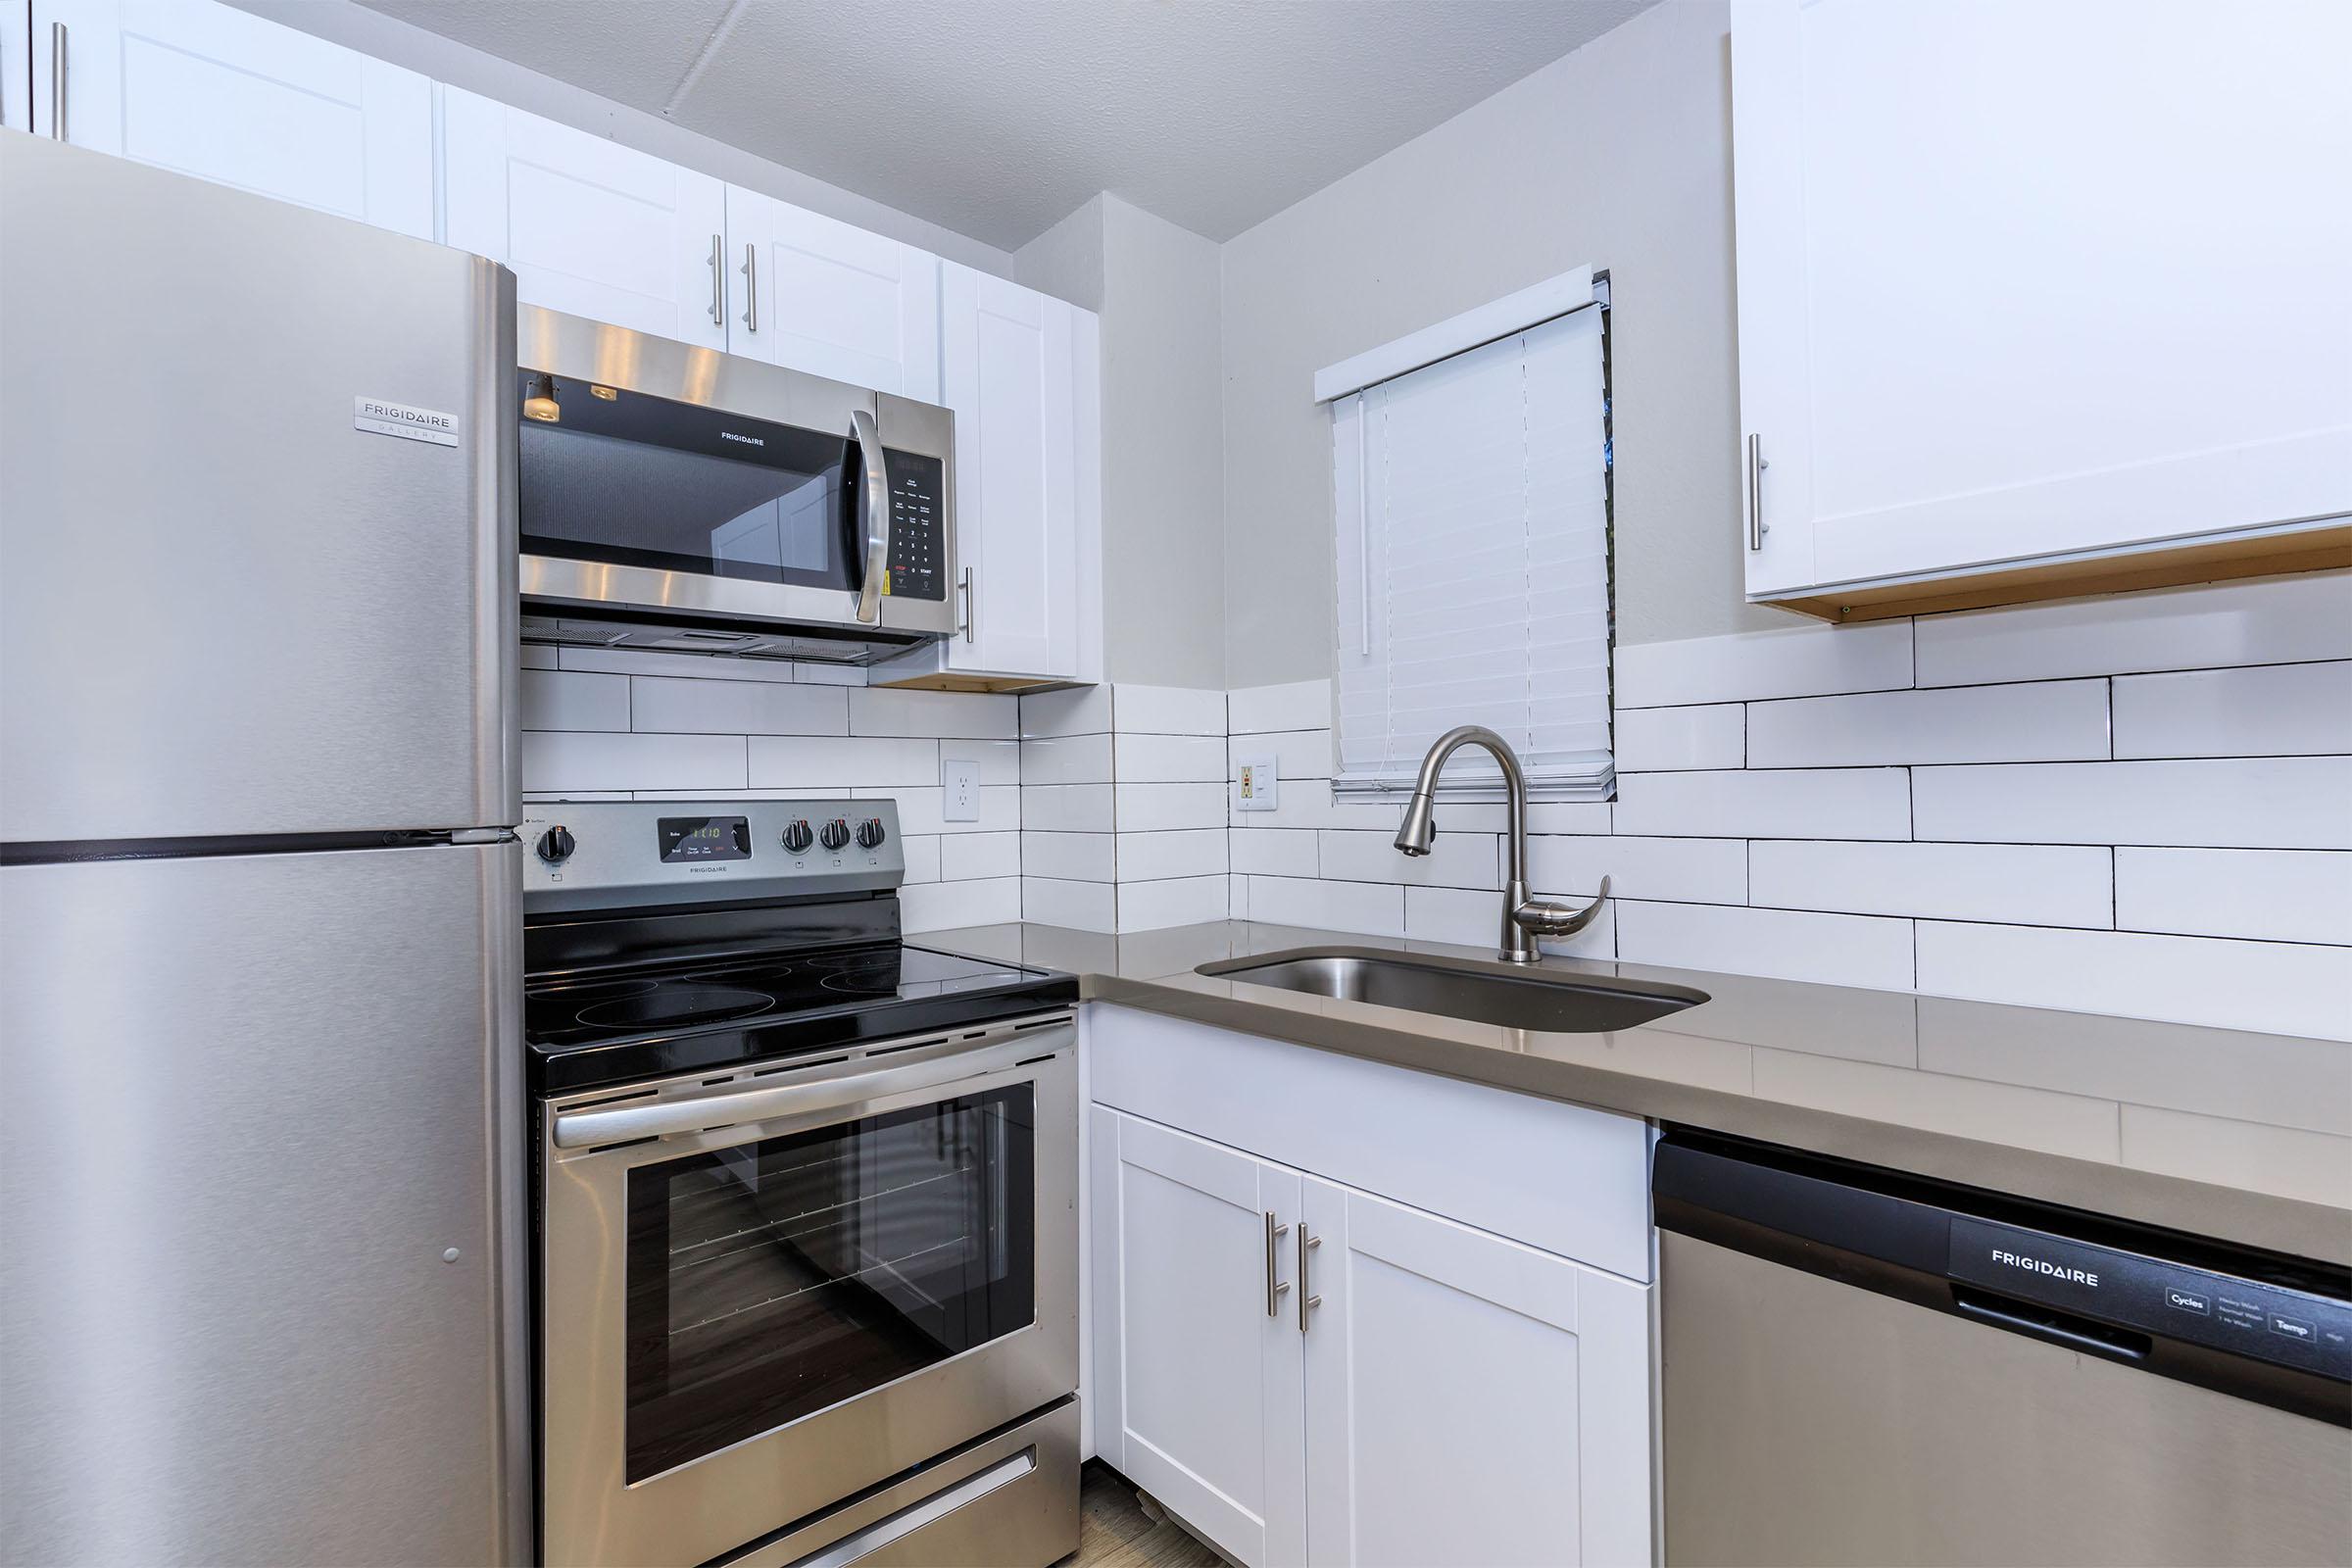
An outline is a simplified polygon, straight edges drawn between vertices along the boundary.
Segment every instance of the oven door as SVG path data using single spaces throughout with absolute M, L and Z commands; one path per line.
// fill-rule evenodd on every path
M 703 1563 L 1069 1394 L 1077 1384 L 1075 1030 L 1063 1016 L 881 1045 L 822 1062 L 588 1093 L 546 1102 L 542 1119 L 542 1444 L 545 1560 L 560 1565 Z
M 955 630 L 948 586 L 956 579 L 951 475 L 953 417 L 941 409 L 540 309 L 519 311 L 517 503 L 524 600 L 548 607 L 699 625 L 714 650 L 725 651 L 729 623 L 751 628 L 801 627 L 907 642 Z

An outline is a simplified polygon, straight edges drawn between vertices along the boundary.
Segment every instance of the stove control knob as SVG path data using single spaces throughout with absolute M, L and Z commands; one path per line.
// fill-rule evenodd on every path
M 883 822 L 878 817 L 861 823 L 857 830 L 857 838 L 859 845 L 867 849 L 873 849 L 882 844 L 886 836 Z
M 551 865 L 561 864 L 574 853 L 576 846 L 575 838 L 564 826 L 557 825 L 541 835 L 535 844 L 536 852 L 541 859 Z
M 850 831 L 845 820 L 836 819 L 827 823 L 821 831 L 821 840 L 824 847 L 831 851 L 838 851 L 846 845 L 850 837 Z
M 782 846 L 789 853 L 796 855 L 802 854 L 809 848 L 813 836 L 807 820 L 795 820 L 787 826 L 782 835 Z

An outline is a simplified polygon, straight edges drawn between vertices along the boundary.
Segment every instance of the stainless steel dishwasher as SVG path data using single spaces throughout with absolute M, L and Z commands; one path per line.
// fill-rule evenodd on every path
M 1658 1146 L 1652 1181 L 1661 1242 L 1665 1556 L 1669 1564 L 2352 1563 L 2352 1273 L 1773 1149 L 1675 1131 Z

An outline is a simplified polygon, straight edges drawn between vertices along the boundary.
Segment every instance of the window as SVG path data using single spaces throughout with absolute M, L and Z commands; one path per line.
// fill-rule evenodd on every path
M 1429 747 L 1446 729 L 1473 722 L 1496 730 L 1519 753 L 1534 799 L 1607 800 L 1613 792 L 1610 693 L 1609 463 L 1603 331 L 1605 290 L 1581 271 L 1323 372 L 1316 392 L 1334 404 L 1338 780 L 1342 793 L 1408 789 Z M 1499 775 L 1485 752 L 1467 749 L 1446 769 L 1445 794 L 1457 798 L 1499 794 Z

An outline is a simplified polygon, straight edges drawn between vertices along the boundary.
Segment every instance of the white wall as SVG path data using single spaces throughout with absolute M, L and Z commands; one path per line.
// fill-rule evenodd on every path
M 1331 672 L 1332 540 L 1328 414 L 1309 399 L 1315 369 L 1585 263 L 1612 273 L 1618 641 L 1637 644 L 1790 623 L 1787 615 L 1745 607 L 1737 549 L 1739 484 L 1729 129 L 1728 9 L 1720 0 L 1681 0 L 1650 10 L 1230 241 L 1223 248 L 1226 684 L 1236 687 L 1326 676 Z
M 1013 276 L 1011 254 L 868 198 L 476 49 L 346 0 L 226 0 L 243 10 L 540 116 L 1004 277 Z M 547 24 L 563 25 L 560 14 Z
M 1015 280 L 1099 311 L 1102 331 L 1104 636 L 1104 675 L 1113 682 L 1219 690 L 1224 685 L 1221 368 L 1219 357 L 1219 247 L 1108 193 L 1102 193 L 1026 247 L 1015 258 Z

